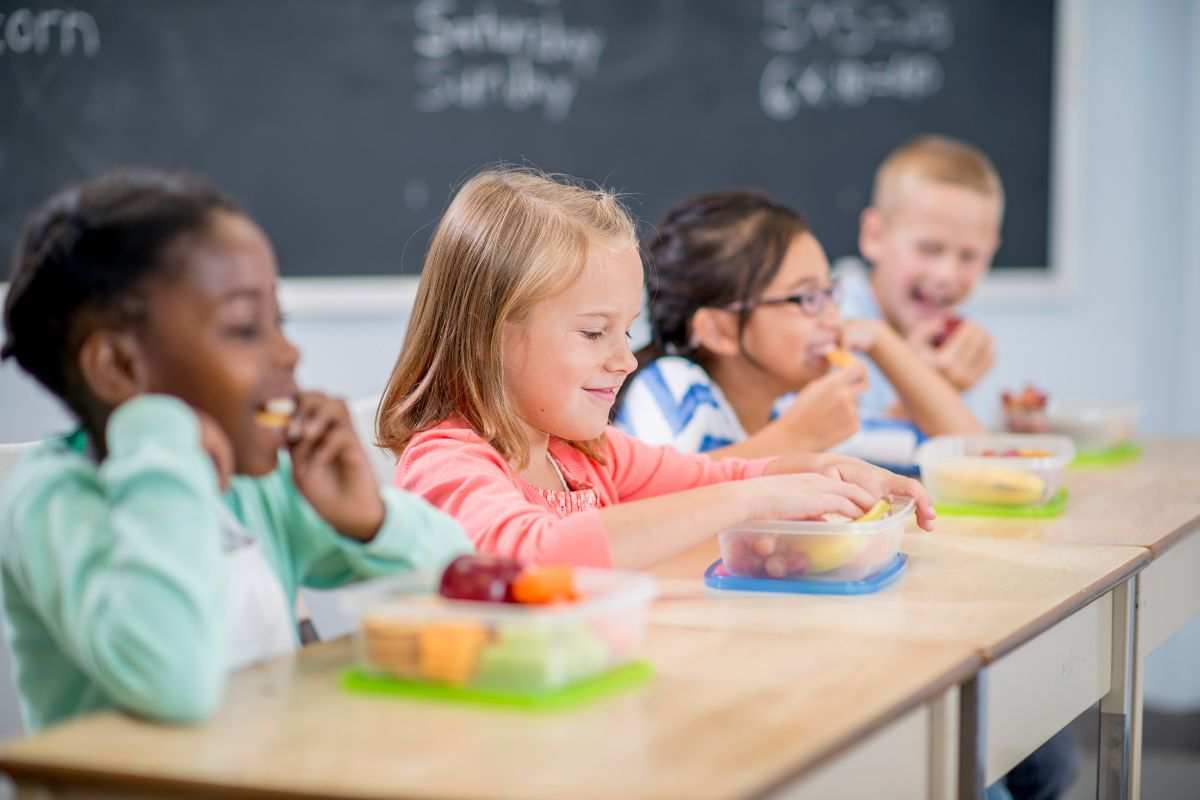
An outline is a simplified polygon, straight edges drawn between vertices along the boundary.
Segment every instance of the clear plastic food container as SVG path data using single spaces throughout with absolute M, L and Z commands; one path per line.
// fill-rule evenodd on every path
M 541 606 L 452 600 L 427 592 L 413 594 L 413 580 L 408 575 L 368 582 L 343 593 L 343 610 L 359 623 L 356 641 L 359 663 L 370 672 L 392 677 L 516 693 L 541 693 L 555 690 L 633 660 L 643 639 L 647 607 L 656 592 L 653 578 L 633 573 L 579 568 L 574 570 L 574 587 L 582 599 L 575 602 Z
M 1090 452 L 1103 451 L 1132 440 L 1135 434 L 1139 408 L 1133 405 L 1105 407 L 1104 406 L 1073 406 L 1053 407 L 1046 415 L 1049 432 L 1069 437 L 1080 451 Z
M 723 565 L 728 574 L 745 577 L 841 581 L 862 580 L 888 565 L 896 556 L 908 521 L 912 516 L 915 504 L 911 498 L 889 498 L 891 508 L 883 518 L 870 522 L 841 521 L 750 521 L 725 530 L 718 535 Z
M 1045 503 L 1058 492 L 1064 469 L 1076 454 L 1072 441 L 1064 436 L 1008 434 L 1003 435 L 953 436 L 936 437 L 924 443 L 916 453 L 923 480 L 935 502 L 988 506 L 1033 506 Z

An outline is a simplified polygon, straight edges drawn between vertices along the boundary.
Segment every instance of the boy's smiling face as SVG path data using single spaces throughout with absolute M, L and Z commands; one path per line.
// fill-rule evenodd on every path
M 139 337 L 144 369 L 143 391 L 174 395 L 215 419 L 232 444 L 237 473 L 261 475 L 276 468 L 278 450 L 283 444 L 283 430 L 261 425 L 255 417 L 271 399 L 296 397 L 297 391 L 294 374 L 299 352 L 283 334 L 276 295 L 276 264 L 272 248 L 261 230 L 245 216 L 217 211 L 210 226 L 202 233 L 186 234 L 169 245 L 163 257 L 180 265 L 170 276 L 148 280 L 145 293 L 148 315 Z
M 929 181 L 912 175 L 900 177 L 890 205 L 884 208 L 871 207 L 864 211 L 860 233 L 860 250 L 872 267 L 872 283 L 883 315 L 903 335 L 922 322 L 952 315 L 954 308 L 965 301 L 985 274 L 998 247 L 1002 209 L 1000 200 L 963 187 Z

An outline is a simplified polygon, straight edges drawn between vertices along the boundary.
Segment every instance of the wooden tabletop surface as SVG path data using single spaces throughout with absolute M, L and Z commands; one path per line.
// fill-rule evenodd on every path
M 0 768 L 14 775 L 49 780 L 75 779 L 177 793 L 221 788 L 266 796 L 389 797 L 503 797 L 519 792 L 522 797 L 731 797 L 764 791 L 802 773 L 968 676 L 986 659 L 997 658 L 1109 589 L 1200 525 L 1200 441 L 1150 442 L 1140 462 L 1118 468 L 1069 472 L 1070 506 L 1062 519 L 1038 522 L 941 518 L 935 534 L 908 532 L 901 547 L 911 558 L 902 581 L 879 594 L 861 597 L 770 596 L 712 592 L 699 579 L 718 554 L 715 540 L 664 563 L 657 570 L 665 595 L 653 606 L 645 653 L 658 672 L 649 685 L 570 712 L 535 714 L 348 695 L 337 683 L 337 674 L 353 660 L 348 641 L 327 643 L 233 677 L 223 708 L 211 722 L 190 728 L 153 725 L 114 712 L 91 715 L 0 749 Z
M 1200 440 L 1146 441 L 1142 458 L 1132 463 L 1113 467 L 1066 470 L 1065 484 L 1070 493 L 1066 513 L 1052 520 L 1006 520 L 957 517 L 942 517 L 938 522 L 938 531 L 944 534 L 1047 541 L 1055 543 L 1125 545 L 1147 547 L 1157 556 L 1189 532 L 1200 530 Z
M 1008 540 L 914 532 L 906 534 L 901 547 L 910 557 L 901 581 L 877 594 L 850 597 L 726 592 L 706 588 L 698 576 L 720 555 L 716 543 L 706 543 L 659 566 L 654 572 L 662 579 L 663 598 L 652 609 L 655 624 L 759 631 L 764 633 L 838 636 L 901 640 L 976 647 L 986 658 L 997 658 L 1102 594 L 1149 561 L 1149 553 L 1142 548 L 1110 546 L 1080 547 L 1025 540 Z
M 826 635 L 779 637 L 748 632 L 651 627 L 644 651 L 657 673 L 647 685 L 572 711 L 538 714 L 347 694 L 338 684 L 338 674 L 354 657 L 347 639 L 306 648 L 299 655 L 234 675 L 223 709 L 208 723 L 190 728 L 160 726 L 111 712 L 87 716 L 1 750 L 0 767 L 9 774 L 183 793 L 220 789 L 269 796 L 486 798 L 739 797 L 769 789 L 805 772 L 860 737 L 967 678 L 979 665 L 969 648 L 948 644 L 889 641 Z

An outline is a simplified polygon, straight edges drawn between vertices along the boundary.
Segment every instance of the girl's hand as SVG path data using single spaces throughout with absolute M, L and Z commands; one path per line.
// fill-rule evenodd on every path
M 808 449 L 823 450 L 847 439 L 860 429 L 859 397 L 867 387 L 867 371 L 861 362 L 848 367 L 835 369 L 811 382 L 798 392 L 793 403 L 783 412 L 781 419 L 800 441 L 806 443 Z
M 200 445 L 212 460 L 216 471 L 219 487 L 222 493 L 229 488 L 234 469 L 235 462 L 232 445 L 228 437 L 214 419 L 206 413 L 197 409 L 193 408 L 199 422 L 200 430 Z
M 769 475 L 740 482 L 751 493 L 750 504 L 751 516 L 760 519 L 818 519 L 827 514 L 838 514 L 853 518 L 860 516 L 874 504 L 876 498 L 863 488 L 833 477 L 811 473 Z
M 933 505 L 923 485 L 918 481 L 902 476 L 851 457 L 831 454 L 821 457 L 824 464 L 823 474 L 848 482 L 863 488 L 875 497 L 880 498 L 892 495 L 910 497 L 914 500 L 918 526 L 931 532 L 936 515 Z
M 354 430 L 349 411 L 344 401 L 315 392 L 302 392 L 297 399 L 297 408 L 288 426 L 287 437 L 296 485 L 322 518 L 343 535 L 362 541 L 369 541 L 378 531 L 384 519 L 385 509 L 369 460 Z

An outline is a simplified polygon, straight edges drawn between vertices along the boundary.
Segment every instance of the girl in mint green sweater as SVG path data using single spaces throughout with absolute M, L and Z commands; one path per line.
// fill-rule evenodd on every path
M 191 177 L 156 172 L 113 173 L 55 196 L 32 218 L 19 245 L 5 307 L 3 352 L 60 399 L 79 421 L 78 431 L 37 446 L 0 487 L 0 573 L 7 631 L 25 722 L 33 731 L 93 709 L 116 707 L 162 721 L 197 721 L 216 709 L 228 670 L 290 651 L 297 644 L 291 611 L 298 586 L 331 588 L 365 577 L 414 568 L 436 568 L 470 547 L 456 523 L 416 498 L 378 485 L 342 401 L 296 387 L 297 350 L 283 334 L 276 296 L 277 270 L 271 246 L 261 230 L 213 188 Z

